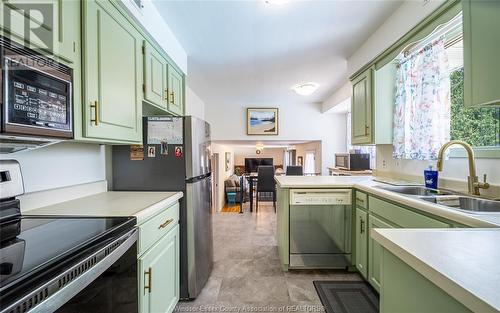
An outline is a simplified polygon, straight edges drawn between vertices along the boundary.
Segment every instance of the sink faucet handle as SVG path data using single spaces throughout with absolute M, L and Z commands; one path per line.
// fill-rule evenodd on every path
M 486 183 L 487 183 L 487 174 L 484 174 L 483 178 L 483 182 Z
M 490 185 L 487 181 L 487 174 L 484 174 L 483 177 L 483 182 L 478 182 L 475 184 L 478 188 L 487 189 L 491 186 Z

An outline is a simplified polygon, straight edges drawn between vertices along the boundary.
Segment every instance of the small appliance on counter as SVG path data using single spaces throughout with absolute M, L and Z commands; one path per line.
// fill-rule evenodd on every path
M 137 241 L 138 235 L 135 218 L 123 217 L 108 218 L 51 216 L 49 217 L 22 215 L 18 196 L 24 193 L 23 184 L 19 162 L 11 160 L 1 160 L 0 165 L 0 242 L 0 313 L 23 312 L 83 312 L 126 313 L 138 312 Z
M 203 120 L 193 117 L 152 116 L 143 118 L 143 145 L 127 146 L 113 146 L 112 162 L 113 166 L 113 189 L 119 191 L 182 191 L 184 195 L 180 202 L 180 299 L 191 299 L 196 298 L 209 278 L 213 265 L 213 251 L 211 201 L 211 176 L 210 125 Z
M 370 154 L 366 153 L 336 153 L 335 156 L 335 167 L 351 171 L 359 171 L 370 170 Z
M 72 69 L 62 64 L 15 43 L 4 37 L 0 36 L 0 59 L 1 65 L 0 86 L 1 121 L 0 130 L 0 140 L 1 146 L 0 153 L 10 153 L 46 145 L 59 141 L 73 138 L 72 94 L 73 74 Z

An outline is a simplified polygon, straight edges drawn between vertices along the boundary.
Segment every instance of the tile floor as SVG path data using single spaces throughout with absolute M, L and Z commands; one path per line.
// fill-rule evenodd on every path
M 193 301 L 180 301 L 176 308 L 176 312 L 313 312 L 324 311 L 313 285 L 313 280 L 362 280 L 358 274 L 339 271 L 295 271 L 283 272 L 280 267 L 276 238 L 276 217 L 271 203 L 260 202 L 259 213 L 250 213 L 246 204 L 245 214 L 231 213 L 219 213 L 214 215 L 213 225 L 214 247 L 214 268 L 206 285 L 197 299 Z

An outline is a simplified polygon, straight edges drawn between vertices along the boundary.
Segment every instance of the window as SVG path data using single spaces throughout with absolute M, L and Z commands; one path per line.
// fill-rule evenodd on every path
M 463 91 L 464 86 L 463 53 L 463 34 L 461 13 L 449 22 L 437 28 L 433 34 L 406 49 L 397 58 L 398 65 L 394 117 L 394 158 L 401 158 L 425 160 L 436 159 L 440 147 L 448 140 L 462 140 L 474 147 L 500 147 L 500 108 L 486 107 L 479 108 L 465 106 Z
M 312 175 L 310 174 L 315 174 L 316 170 L 315 169 L 315 151 L 307 151 L 305 156 L 304 169 L 304 173 L 307 174 Z
M 451 139 L 464 141 L 475 147 L 500 147 L 500 108 L 481 108 L 465 107 L 463 99 L 463 67 L 453 71 L 450 76 L 451 82 Z

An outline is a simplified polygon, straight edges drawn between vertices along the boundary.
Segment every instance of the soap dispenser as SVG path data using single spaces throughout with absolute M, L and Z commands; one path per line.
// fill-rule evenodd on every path
M 437 189 L 438 185 L 438 172 L 437 170 L 433 170 L 433 166 L 431 165 L 430 164 L 427 170 L 424 170 L 424 176 L 425 186 L 428 188 Z

